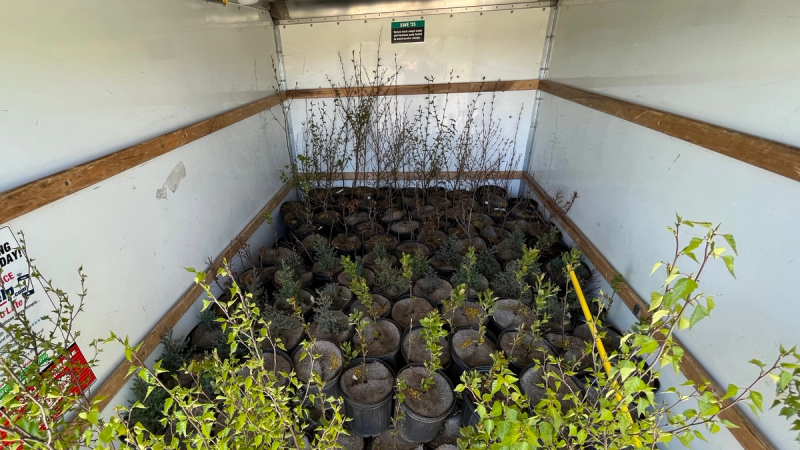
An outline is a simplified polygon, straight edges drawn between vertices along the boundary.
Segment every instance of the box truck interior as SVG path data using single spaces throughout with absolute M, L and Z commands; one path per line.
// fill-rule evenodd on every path
M 308 124 L 334 123 L 337 94 L 330 84 L 353 79 L 353 58 L 371 75 L 379 63 L 393 78 L 394 97 L 410 112 L 429 103 L 455 124 L 484 121 L 488 110 L 503 127 L 494 138 L 506 142 L 502 171 L 511 197 L 531 197 L 596 274 L 587 290 L 609 292 L 622 276 L 607 322 L 626 333 L 640 319 L 650 319 L 650 292 L 662 289 L 664 268 L 651 277 L 652 265 L 674 254 L 675 239 L 665 230 L 677 213 L 688 219 L 709 220 L 736 236 L 736 280 L 715 260 L 697 289 L 714 295 L 716 306 L 707 321 L 675 334 L 685 351 L 680 372 L 662 370 L 657 400 L 670 401 L 667 389 L 692 380 L 722 398 L 729 384 L 746 387 L 760 372 L 749 360 L 774 361 L 779 347 L 797 344 L 800 303 L 794 290 L 800 242 L 791 231 L 800 220 L 800 105 L 800 11 L 796 0 L 550 0 L 546 1 L 438 0 L 412 2 L 244 1 L 238 2 L 141 0 L 133 2 L 16 2 L 0 14 L 0 174 L 0 223 L 11 233 L 24 232 L 27 251 L 41 272 L 66 292 L 81 292 L 76 267 L 88 274 L 84 311 L 75 319 L 78 346 L 86 353 L 92 340 L 113 332 L 142 345 L 137 353 L 152 366 L 161 353 L 160 339 L 167 328 L 182 338 L 196 327 L 206 294 L 184 267 L 207 271 L 229 260 L 242 272 L 235 255 L 243 249 L 269 248 L 286 235 L 280 205 L 300 198 L 290 181 L 293 166 L 308 148 Z M 778 381 L 766 376 L 752 388 L 763 393 L 764 412 L 757 415 L 744 404 L 723 408 L 722 417 L 735 425 L 691 442 L 696 449 L 764 449 L 797 447 L 790 422 L 771 406 Z M 92 395 L 107 396 L 99 405 L 105 419 L 132 400 L 129 365 L 121 346 L 106 346 L 93 369 Z M 352 163 L 339 169 L 347 186 L 359 169 Z M 578 193 L 567 211 L 554 195 Z

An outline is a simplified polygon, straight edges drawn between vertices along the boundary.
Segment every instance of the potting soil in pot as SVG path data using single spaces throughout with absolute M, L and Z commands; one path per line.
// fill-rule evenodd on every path
M 403 350 L 407 358 L 408 362 L 417 362 L 421 363 L 430 360 L 430 352 L 425 346 L 425 341 L 421 334 L 421 328 L 415 328 L 405 335 L 403 342 Z M 439 344 L 442 349 L 442 353 L 440 357 L 440 362 L 443 367 L 447 365 L 450 361 L 450 348 L 448 340 L 444 337 L 439 339 Z
M 307 356 L 300 360 L 300 357 L 305 351 L 301 349 L 295 353 L 293 363 L 299 379 L 304 382 L 308 382 L 311 371 L 320 374 L 323 381 L 328 381 L 334 378 L 342 366 L 342 357 L 340 349 L 334 342 L 319 340 L 309 349 L 311 353 L 320 355 L 319 358 L 314 359 L 312 368 L 312 358 Z
M 381 295 L 377 294 L 372 294 L 372 304 L 378 316 L 383 316 L 383 314 L 387 312 L 391 306 L 391 301 L 387 298 Z M 351 305 L 350 310 L 351 312 L 357 310 L 367 314 L 367 309 L 359 299 L 356 299 Z
M 292 372 L 292 367 L 289 361 L 282 355 L 278 353 L 267 352 L 263 353 L 264 367 L 267 371 L 274 372 L 279 381 L 279 385 L 284 386 L 288 384 L 289 380 L 286 376 L 282 375 L 283 373 L 288 374 Z
M 417 323 L 429 313 L 433 308 L 428 301 L 420 297 L 411 297 L 396 301 L 392 310 L 392 318 L 400 327 L 404 329 L 410 326 L 412 322 Z
M 434 450 L 458 450 L 458 447 L 455 445 L 449 444 L 445 444 L 434 448 L 436 449 Z
M 424 284 L 421 280 L 414 284 L 413 293 L 418 296 L 423 296 L 436 303 L 441 303 L 442 300 L 449 298 L 453 288 L 449 282 L 443 279 L 441 279 L 438 287 L 432 291 L 428 292 L 423 290 L 421 282 Z
M 413 443 L 408 441 L 402 437 L 399 433 L 395 433 L 393 429 L 388 429 L 375 438 L 371 446 L 371 450 L 423 450 L 423 444 Z
M 493 317 L 502 330 L 513 327 L 518 328 L 529 328 L 532 324 L 534 320 L 534 315 L 532 309 L 515 299 L 502 299 L 495 302 Z
M 275 320 L 272 320 L 270 326 L 270 333 L 272 339 L 280 338 L 286 349 L 291 349 L 298 344 L 304 333 L 302 322 L 294 316 L 282 315 Z M 262 349 L 273 347 L 267 339 L 262 342 Z
M 378 362 L 372 362 L 365 365 L 360 364 L 360 363 L 344 372 L 340 384 L 343 393 L 357 402 L 372 404 L 377 403 L 386 398 L 392 392 L 394 385 L 394 377 L 390 371 L 382 364 Z M 358 362 L 361 358 L 356 358 L 354 361 Z
M 587 368 L 591 363 L 591 356 L 587 354 L 586 343 L 581 339 L 575 336 L 560 334 L 562 333 L 549 333 L 544 337 L 557 349 L 563 360 L 561 364 L 574 370 L 581 370 Z
M 209 349 L 215 346 L 218 341 L 224 337 L 224 333 L 222 329 L 218 327 L 219 323 L 212 323 L 207 326 L 200 324 L 193 329 L 190 335 L 190 339 L 191 345 L 199 349 Z
M 444 319 L 452 322 L 452 327 L 457 328 L 474 326 L 478 326 L 480 319 L 483 315 L 483 308 L 477 303 L 470 301 L 464 301 L 462 306 L 453 310 L 447 310 L 443 315 Z
M 364 438 L 355 434 L 355 433 L 348 431 L 349 434 L 340 433 L 337 437 L 337 443 L 341 446 L 343 450 L 363 450 L 365 445 Z
M 524 393 L 528 396 L 531 406 L 535 407 L 539 402 L 547 397 L 546 387 L 556 392 L 557 398 L 564 409 L 564 397 L 569 394 L 580 395 L 580 389 L 570 377 L 564 375 L 562 371 L 556 366 L 547 365 L 547 376 L 545 379 L 545 366 L 541 366 L 537 368 L 532 367 L 525 371 L 520 378 L 520 385 Z M 560 382 L 560 387 L 556 390 L 557 382 Z
M 375 357 L 389 354 L 395 351 L 399 346 L 401 334 L 399 329 L 392 321 L 382 320 L 371 323 L 365 327 L 364 336 L 367 343 L 367 356 L 371 356 Z M 360 349 L 361 342 L 357 333 L 353 337 L 353 346 Z
M 620 349 L 621 341 L 621 336 L 613 330 L 606 328 L 598 329 L 598 334 L 602 335 L 604 332 L 606 336 L 602 338 L 605 349 L 609 353 Z M 592 343 L 594 340 L 588 324 L 585 323 L 580 325 L 573 330 L 573 334 L 586 342 Z
M 515 363 L 523 367 L 535 362 L 545 363 L 548 355 L 557 356 L 553 354 L 545 339 L 541 338 L 534 341 L 533 335 L 527 332 L 523 332 L 519 342 L 515 346 L 513 341 L 519 332 L 505 332 L 501 337 L 499 344 L 506 355 L 511 355 L 515 359 Z
M 420 385 L 422 380 L 431 376 L 426 368 L 418 366 L 409 366 L 402 370 L 398 376 L 398 380 L 404 380 L 408 389 L 405 396 L 404 402 L 407 407 L 417 414 L 426 417 L 433 418 L 438 417 L 446 413 L 450 408 L 454 399 L 454 393 L 451 386 L 441 374 L 437 373 L 432 374 L 434 383 L 427 391 L 423 392 Z
M 456 414 L 445 420 L 436 437 L 427 444 L 431 447 L 434 448 L 444 445 L 457 445 L 457 439 L 461 437 L 460 429 L 461 427 L 461 414 Z
M 490 354 L 497 350 L 497 345 L 485 336 L 483 343 L 478 344 L 478 330 L 467 329 L 465 330 L 459 330 L 452 336 L 452 349 L 464 363 L 471 367 L 488 366 L 494 364 Z
M 309 333 L 311 337 L 318 339 L 325 339 L 340 343 L 347 341 L 353 330 L 352 325 L 345 325 L 350 323 L 347 315 L 340 311 L 336 311 L 331 313 L 342 326 L 343 324 L 344 330 L 337 333 L 333 333 L 326 330 L 324 326 L 315 319 L 309 327 Z

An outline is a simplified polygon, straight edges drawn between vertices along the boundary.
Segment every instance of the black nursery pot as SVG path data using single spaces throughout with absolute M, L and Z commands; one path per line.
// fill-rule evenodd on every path
M 393 408 L 393 391 L 389 392 L 386 397 L 379 401 L 374 403 L 363 403 L 349 397 L 339 386 L 345 406 L 345 415 L 352 419 L 349 423 L 350 429 L 357 434 L 361 436 L 377 436 L 387 429 L 391 425 Z M 366 363 L 372 363 L 377 362 L 385 366 L 390 373 L 395 376 L 394 370 L 382 360 L 375 358 L 366 358 Z M 355 358 L 343 371 L 343 373 L 355 366 L 362 364 L 363 360 L 360 358 Z
M 401 338 L 399 347 L 400 353 L 402 357 L 402 361 L 407 365 L 416 364 L 420 364 L 409 361 L 408 355 L 403 347 L 403 343 L 408 335 L 413 331 L 422 328 L 422 326 L 419 322 L 410 327 L 403 330 Z M 452 364 L 452 356 L 445 365 L 444 363 L 441 371 L 447 375 Z
M 397 420 L 397 427 L 398 431 L 402 437 L 411 442 L 417 442 L 421 443 L 428 442 L 434 439 L 438 433 L 444 421 L 451 416 L 456 406 L 455 395 L 450 405 L 445 413 L 437 417 L 432 418 L 423 416 L 416 413 L 406 406 L 405 403 L 400 403 L 400 409 L 402 409 L 402 414 Z M 452 382 L 438 370 L 448 384 L 452 391 L 454 388 Z M 425 366 L 416 362 L 405 367 L 418 366 Z
M 513 361 L 509 361 L 509 366 L 510 370 L 518 376 L 520 376 L 522 372 L 528 365 L 523 366 Z M 498 337 L 497 342 L 498 347 L 500 351 L 505 353 L 503 349 L 500 344 L 503 337 L 506 333 L 517 332 L 520 330 L 516 327 L 512 327 L 501 332 Z M 553 355 L 558 355 L 557 349 L 546 339 L 541 338 L 543 344 L 551 351 Z M 505 355 L 508 357 L 511 355 Z
M 460 327 L 453 331 L 448 338 L 449 340 L 451 356 L 451 363 L 448 375 L 453 382 L 460 382 L 461 376 L 464 372 L 471 370 L 486 370 L 490 366 L 485 366 L 471 367 L 464 362 L 457 354 L 454 349 L 453 338 L 458 331 L 471 329 L 474 330 L 478 330 L 478 327 Z M 497 340 L 496 335 L 487 329 L 484 335 L 486 339 L 490 340 L 496 344 Z
M 397 328 L 400 338 L 398 345 L 394 350 L 383 355 L 377 355 L 366 358 L 369 359 L 376 359 L 381 361 L 393 369 L 397 368 L 399 365 L 399 360 L 400 350 L 402 347 L 404 333 L 401 327 L 394 321 L 388 318 L 380 318 L 376 321 L 384 321 L 390 323 Z M 394 371 L 392 371 L 393 375 Z
M 465 390 L 463 394 L 463 399 L 460 418 L 462 426 L 473 426 L 477 424 L 480 419 L 479 415 L 476 411 L 476 406 L 473 401 L 471 392 Z M 482 374 L 488 374 L 491 368 L 484 367 L 473 369 L 476 370 Z
M 321 392 L 325 394 L 326 398 L 337 398 L 342 396 L 339 385 L 339 381 L 343 372 L 343 367 L 340 367 L 338 372 L 332 379 L 327 381 L 322 387 Z M 320 390 L 318 385 L 305 383 L 298 390 L 298 395 L 304 395 L 304 390 L 308 390 L 308 394 L 319 394 Z M 295 354 L 304 351 L 303 347 L 298 345 L 292 353 L 290 362 L 294 369 Z M 329 342 L 338 348 L 338 344 L 329 340 L 318 339 L 317 342 Z M 324 404 L 325 409 L 329 409 L 331 405 L 329 401 Z M 316 400 L 315 405 L 320 406 Z

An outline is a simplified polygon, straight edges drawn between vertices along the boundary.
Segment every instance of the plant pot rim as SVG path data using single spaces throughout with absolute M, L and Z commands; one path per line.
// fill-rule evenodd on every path
M 347 395 L 341 385 L 342 377 L 341 375 L 338 379 L 340 392 L 344 400 L 359 407 L 369 407 L 383 405 L 394 398 L 394 384 L 385 397 L 378 401 L 371 403 L 358 401 Z M 366 363 L 369 364 L 377 362 L 384 366 L 396 380 L 396 374 L 392 368 L 384 361 L 376 357 L 366 357 Z M 355 357 L 348 365 L 344 367 L 341 373 L 343 375 L 350 369 L 358 365 L 362 364 L 363 359 L 360 357 Z

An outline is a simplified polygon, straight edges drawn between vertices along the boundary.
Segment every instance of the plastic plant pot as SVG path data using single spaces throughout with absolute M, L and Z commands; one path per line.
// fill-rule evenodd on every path
M 340 384 L 339 389 L 342 393 L 342 397 L 345 405 L 345 415 L 351 419 L 349 426 L 352 431 L 361 436 L 376 436 L 383 432 L 391 425 L 393 408 L 393 401 L 394 393 L 392 388 L 380 401 L 370 403 L 362 402 L 356 400 L 347 395 Z M 374 358 L 366 358 L 366 364 L 378 363 L 384 366 L 394 378 L 395 373 L 390 366 L 380 359 Z M 345 368 L 343 373 L 345 373 L 350 369 L 363 363 L 362 358 L 356 358 Z M 342 379 L 340 376 L 339 381 L 341 384 Z
M 460 418 L 462 426 L 474 426 L 479 422 L 480 418 L 476 410 L 476 406 L 473 400 L 473 394 L 465 389 L 463 392 L 463 399 Z M 472 370 L 476 370 L 482 374 L 488 374 L 491 368 L 489 367 L 483 367 Z
M 498 347 L 504 353 L 507 358 L 511 356 L 505 351 L 501 345 L 504 335 L 511 333 L 515 333 L 519 331 L 518 328 L 510 328 L 500 333 L 497 341 Z M 529 364 L 519 364 L 518 362 L 509 360 L 509 367 L 511 371 L 517 375 L 520 375 L 521 373 Z M 557 356 L 558 352 L 548 340 L 541 336 L 539 340 L 540 340 L 543 345 L 553 356 Z M 545 360 L 540 362 L 545 363 Z
M 413 331 L 421 329 L 423 325 L 416 323 L 411 327 L 404 330 L 401 338 L 400 345 L 400 354 L 402 358 L 406 365 L 415 364 L 419 364 L 419 361 L 410 361 L 408 354 L 405 349 L 403 345 L 407 336 Z M 442 363 L 442 373 L 448 374 L 450 367 L 452 363 L 452 358 L 448 358 L 448 360 L 446 363 Z
M 327 398 L 336 398 L 341 397 L 339 385 L 339 379 L 344 367 L 340 364 L 338 369 L 332 377 L 324 383 L 321 389 L 317 385 L 305 383 L 298 391 L 298 396 L 305 396 L 306 392 L 310 395 L 317 395 L 321 392 L 325 394 Z M 304 350 L 302 346 L 298 346 L 292 354 L 291 362 L 299 376 L 299 371 L 297 364 L 300 355 Z M 323 343 L 335 347 L 337 353 L 336 357 L 341 361 L 342 357 L 341 351 L 336 343 L 330 340 L 318 339 L 316 345 Z M 326 401 L 323 408 L 328 410 L 331 406 L 330 402 Z M 314 403 L 318 407 L 323 406 L 319 402 L 318 396 Z M 314 350 L 312 348 L 312 355 Z
M 461 359 L 455 350 L 454 346 L 453 339 L 459 331 L 472 330 L 478 330 L 478 327 L 462 327 L 455 330 L 449 337 L 451 356 L 452 363 L 450 367 L 450 371 L 448 374 L 451 378 L 451 380 L 460 380 L 463 373 L 470 370 L 480 370 L 488 366 L 471 366 Z M 486 330 L 484 337 L 496 345 L 496 336 L 490 331 Z
M 428 442 L 434 439 L 438 433 L 443 423 L 453 412 L 456 406 L 455 396 L 453 395 L 451 402 L 444 413 L 436 417 L 428 417 L 418 414 L 410 409 L 403 401 L 399 407 L 402 411 L 396 422 L 398 432 L 402 437 L 411 442 Z M 437 371 L 437 374 L 442 377 L 449 386 L 450 390 L 453 391 L 453 384 L 441 371 Z M 410 367 L 423 367 L 424 364 L 410 364 L 398 372 L 398 376 Z

